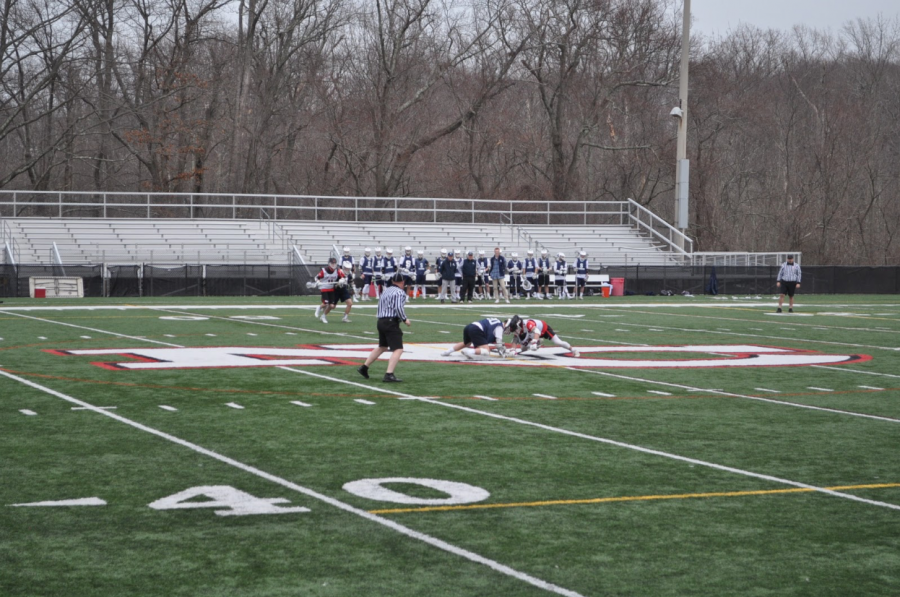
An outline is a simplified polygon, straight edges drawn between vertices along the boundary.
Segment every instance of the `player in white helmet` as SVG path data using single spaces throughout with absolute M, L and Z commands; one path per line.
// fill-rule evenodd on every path
M 521 346 L 519 352 L 534 351 L 539 349 L 544 339 L 551 340 L 554 345 L 562 347 L 571 352 L 573 357 L 579 357 L 580 353 L 567 342 L 561 339 L 556 333 L 545 321 L 534 319 L 522 319 L 512 331 L 513 337 L 513 343 Z
M 455 298 L 457 302 L 459 302 L 463 279 L 462 272 L 462 265 L 465 255 L 461 249 L 457 249 L 455 252 L 455 259 L 458 263 L 458 268 L 456 272 L 455 279 L 456 284 L 455 289 Z
M 537 298 L 541 299 L 544 298 L 550 299 L 549 288 L 550 275 L 552 270 L 552 266 L 547 249 L 542 249 L 537 264 L 537 277 L 538 281 Z
M 489 265 L 489 261 L 485 254 L 485 250 L 481 249 L 477 251 L 476 268 L 477 273 L 476 278 L 476 291 L 475 298 L 479 300 L 490 298 L 489 293 L 489 288 L 490 284 L 487 270 Z
M 554 269 L 556 289 L 556 297 L 562 300 L 571 298 L 567 288 L 566 277 L 568 270 L 568 264 L 564 253 L 560 252 L 557 256 L 557 260 Z
M 426 293 L 426 276 L 429 270 L 429 262 L 424 256 L 424 251 L 418 249 L 414 263 L 415 275 L 415 284 L 413 296 L 420 296 L 424 299 L 427 298 Z
M 348 281 L 348 290 L 355 299 L 358 298 L 357 293 L 357 289 L 354 284 L 355 264 L 353 257 L 351 256 L 349 247 L 343 247 L 343 253 L 339 260 L 340 267 Z
M 399 261 L 399 269 L 404 276 L 405 284 L 404 286 L 407 292 L 412 297 L 416 296 L 413 292 L 413 282 L 415 278 L 415 259 L 412 253 L 412 249 L 409 245 L 404 248 L 404 254 Z
M 517 299 L 520 298 L 520 294 L 522 282 L 522 274 L 524 266 L 517 252 L 511 252 L 507 265 L 510 277 L 510 293 L 513 299 Z
M 443 287 L 441 275 L 440 273 L 442 264 L 448 259 L 448 252 L 446 248 L 441 248 L 439 257 L 435 261 L 435 270 L 437 274 L 437 294 L 436 299 L 440 300 L 444 300 Z
M 524 261 L 524 272 L 526 281 L 531 284 L 531 288 L 529 290 L 525 291 L 526 299 L 530 299 L 536 292 L 536 279 L 537 261 L 534 257 L 534 251 L 530 249 L 526 251 L 526 257 Z
M 580 250 L 575 266 L 576 284 L 576 295 L 578 299 L 583 300 L 587 280 L 589 265 L 586 251 Z
M 371 255 L 371 249 L 367 246 L 364 250 L 364 255 L 360 261 L 360 270 L 363 278 L 362 299 L 360 300 L 366 301 L 370 300 L 370 288 L 372 288 L 374 276 L 374 259 Z
M 385 263 L 385 259 L 383 256 L 381 247 L 375 247 L 374 268 L 374 278 L 376 285 L 376 298 L 380 298 L 380 296 L 384 286 L 383 273 Z
M 393 248 L 386 248 L 385 252 L 384 265 L 382 275 L 383 280 L 385 281 L 385 285 L 390 286 L 393 277 L 397 270 L 397 262 L 393 255 Z

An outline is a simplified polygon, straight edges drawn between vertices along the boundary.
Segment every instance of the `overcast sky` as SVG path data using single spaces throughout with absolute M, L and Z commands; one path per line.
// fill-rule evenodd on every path
M 881 14 L 886 18 L 895 19 L 900 15 L 900 0 L 691 0 L 691 10 L 693 17 L 693 29 L 706 35 L 722 34 L 742 23 L 746 23 L 763 28 L 790 30 L 795 24 L 804 24 L 817 29 L 829 28 L 836 33 L 846 22 L 861 18 L 873 18 Z

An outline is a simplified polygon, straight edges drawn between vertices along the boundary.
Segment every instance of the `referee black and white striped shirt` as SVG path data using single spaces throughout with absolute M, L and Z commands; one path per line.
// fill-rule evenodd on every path
M 801 283 L 801 269 L 799 264 L 788 262 L 784 262 L 779 271 L 776 281 L 792 282 Z
M 396 286 L 390 286 L 385 288 L 379 300 L 377 315 L 378 319 L 389 318 L 399 318 L 400 321 L 406 321 L 407 318 L 405 314 L 404 308 L 407 298 L 405 291 Z

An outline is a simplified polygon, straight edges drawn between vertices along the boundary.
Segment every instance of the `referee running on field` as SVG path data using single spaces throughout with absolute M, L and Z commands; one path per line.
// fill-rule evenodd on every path
M 407 298 L 405 291 L 405 280 L 403 275 L 397 271 L 391 279 L 392 285 L 386 286 L 379 300 L 377 315 L 377 326 L 379 337 L 379 346 L 373 350 L 367 358 L 364 364 L 357 369 L 360 374 L 367 379 L 369 378 L 368 368 L 385 351 L 392 351 L 383 382 L 402 382 L 393 374 L 403 352 L 402 331 L 400 327 L 401 322 L 411 327 L 411 322 L 406 316 L 404 308 Z

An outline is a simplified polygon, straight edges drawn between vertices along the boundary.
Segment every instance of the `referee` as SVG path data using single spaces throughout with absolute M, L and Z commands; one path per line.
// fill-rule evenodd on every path
M 776 313 L 782 313 L 782 307 L 785 294 L 789 295 L 789 313 L 793 313 L 793 308 L 795 291 L 800 287 L 801 277 L 801 269 L 799 264 L 795 264 L 793 255 L 788 255 L 787 260 L 781 267 L 777 276 L 776 287 L 780 288 L 780 296 Z
M 377 326 L 379 337 L 379 345 L 370 354 L 363 365 L 356 370 L 365 378 L 369 379 L 369 366 L 385 351 L 392 351 L 383 382 L 402 382 L 393 374 L 403 352 L 402 331 L 400 327 L 400 322 L 404 322 L 407 326 L 411 326 L 411 322 L 406 316 L 404 308 L 407 298 L 405 291 L 405 277 L 397 271 L 391 278 L 392 285 L 386 286 L 379 300 L 377 315 Z

